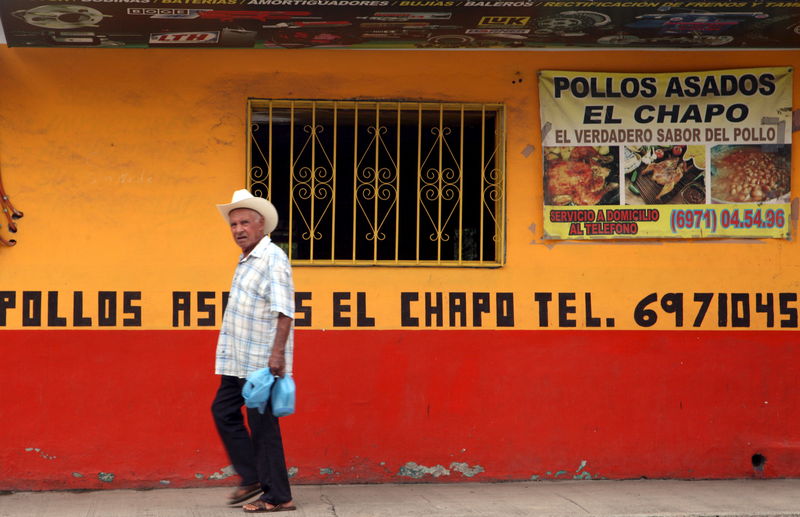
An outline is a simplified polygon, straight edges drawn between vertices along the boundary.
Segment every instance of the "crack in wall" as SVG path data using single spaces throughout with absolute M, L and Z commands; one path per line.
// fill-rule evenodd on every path
M 471 467 L 466 463 L 454 462 L 450 464 L 450 469 L 460 473 L 466 477 L 473 477 L 478 474 L 484 472 L 485 470 L 482 466 L 478 465 Z
M 49 460 L 52 460 L 57 458 L 57 456 L 53 455 L 49 455 L 44 452 L 39 448 L 27 447 L 29 448 L 25 448 L 26 453 L 27 452 L 34 452 L 38 454 L 41 458 Z
M 427 475 L 437 478 L 443 476 L 450 476 L 452 471 L 459 472 L 462 476 L 470 478 L 486 470 L 480 465 L 471 466 L 467 463 L 463 462 L 452 462 L 448 468 L 438 464 L 432 467 L 428 467 L 411 461 L 402 466 L 397 474 L 399 476 L 420 479 Z
M 213 480 L 218 479 L 225 479 L 232 476 L 236 474 L 236 473 L 232 465 L 227 465 L 229 466 L 224 467 L 218 472 L 214 473 L 209 476 L 209 479 Z

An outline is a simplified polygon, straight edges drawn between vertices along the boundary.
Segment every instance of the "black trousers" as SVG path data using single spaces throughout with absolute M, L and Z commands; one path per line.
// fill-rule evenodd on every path
M 288 502 L 292 499 L 278 418 L 274 417 L 269 404 L 263 415 L 253 408 L 247 408 L 247 422 L 249 429 L 245 426 L 241 408 L 245 405 L 241 390 L 246 379 L 230 376 L 221 376 L 220 386 L 212 405 L 212 413 L 219 433 L 234 469 L 241 478 L 241 487 L 259 483 L 263 491 L 262 500 L 274 505 Z

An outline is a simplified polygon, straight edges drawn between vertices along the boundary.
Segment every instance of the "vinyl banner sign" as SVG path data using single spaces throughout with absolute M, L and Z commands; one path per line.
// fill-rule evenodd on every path
M 791 115 L 792 69 L 788 68 L 762 68 L 681 73 L 637 74 L 586 72 L 541 71 L 539 77 L 543 149 L 544 217 L 545 239 L 746 237 L 751 238 L 788 238 L 791 188 Z

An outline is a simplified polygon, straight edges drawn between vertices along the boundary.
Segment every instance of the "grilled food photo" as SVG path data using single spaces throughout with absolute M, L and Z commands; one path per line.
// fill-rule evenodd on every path
M 656 199 L 660 199 L 666 194 L 672 191 L 678 181 L 680 181 L 686 171 L 686 163 L 679 157 L 674 157 L 658 162 L 649 163 L 641 172 L 641 177 L 651 173 L 653 181 L 663 186 L 660 192 L 656 195 Z
M 626 163 L 626 182 L 628 191 L 625 204 L 658 204 L 673 203 L 700 204 L 705 202 L 706 190 L 703 166 L 706 146 L 666 145 L 625 147 Z
M 549 147 L 544 149 L 545 153 L 545 204 L 558 206 L 571 205 L 582 206 L 604 204 L 614 204 L 618 202 L 619 185 L 618 180 L 618 148 L 583 146 L 577 147 Z

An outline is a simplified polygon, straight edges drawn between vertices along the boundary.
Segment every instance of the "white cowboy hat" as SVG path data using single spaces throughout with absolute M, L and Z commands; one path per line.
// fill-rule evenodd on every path
M 276 209 L 273 204 L 266 199 L 254 196 L 246 189 L 241 189 L 234 192 L 232 198 L 231 203 L 216 205 L 224 219 L 230 224 L 229 213 L 234 210 L 242 208 L 252 209 L 262 215 L 264 219 L 264 231 L 265 235 L 270 233 L 277 227 L 278 221 L 278 214 Z

